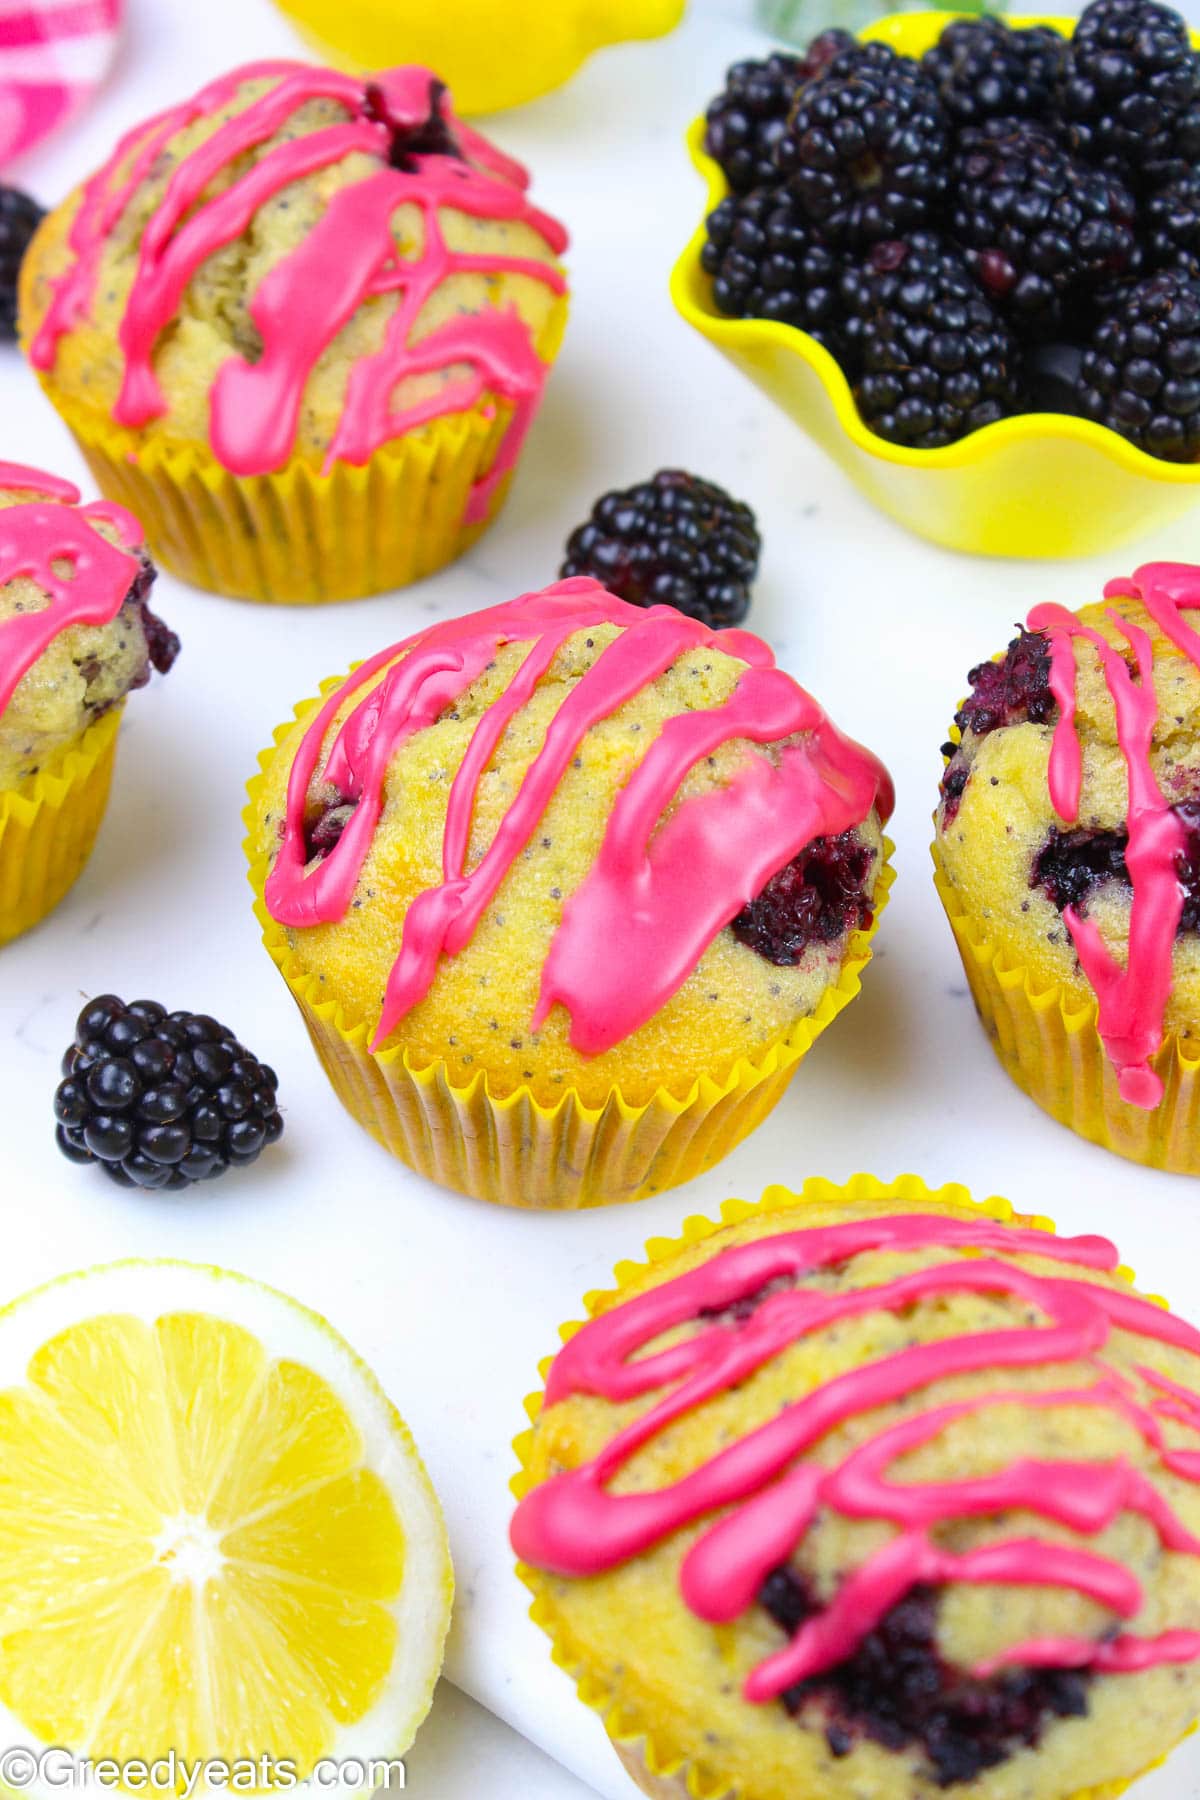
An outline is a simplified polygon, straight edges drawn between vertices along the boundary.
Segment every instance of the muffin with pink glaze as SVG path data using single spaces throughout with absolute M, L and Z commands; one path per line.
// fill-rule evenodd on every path
M 635 1196 L 709 1167 L 767 1113 L 818 1033 L 854 995 L 889 879 L 882 828 L 892 803 L 888 776 L 874 757 L 844 736 L 755 636 L 711 629 L 669 607 L 639 608 L 578 577 L 517 601 L 430 627 L 330 683 L 279 732 L 251 794 L 249 853 L 266 938 L 342 1100 L 397 1155 L 451 1188 L 521 1206 L 573 1206 Z
M 646 1262 L 621 1262 L 616 1291 L 588 1296 L 586 1323 L 567 1325 L 522 1439 L 512 1541 L 557 1661 L 600 1715 L 627 1770 L 653 1800 L 895 1800 L 1111 1800 L 1191 1729 L 1200 1711 L 1200 1331 L 1134 1290 L 1113 1244 L 1094 1236 L 1066 1236 L 994 1199 L 976 1206 L 964 1189 L 856 1176 L 845 1189 L 824 1181 L 770 1190 L 758 1206 L 730 1201 L 719 1224 L 692 1217 L 679 1241 L 655 1239 Z
M 142 548 L 139 523 L 120 508 L 98 501 L 84 506 L 74 485 L 36 469 L 0 461 L 0 945 L 26 931 L 49 913 L 75 881 L 87 860 L 105 810 L 121 716 L 128 693 L 148 683 L 152 667 L 166 673 L 179 650 L 178 640 L 147 606 L 156 571 Z
M 1074 613 L 1054 604 L 1037 605 L 1004 655 L 973 669 L 946 753 L 933 851 L 938 889 L 950 919 L 979 1013 L 1004 1067 L 1022 1089 L 1063 1124 L 1135 1161 L 1193 1175 L 1200 1173 L 1200 566 L 1159 563 L 1107 584 L 1103 600 Z
M 462 552 L 498 512 L 562 333 L 566 310 L 562 227 L 530 203 L 526 172 L 454 116 L 444 85 L 423 68 L 395 68 L 364 79 L 309 65 L 274 60 L 238 68 L 124 135 L 106 164 L 45 219 L 22 264 L 20 336 L 47 393 L 75 434 L 105 494 L 135 509 L 157 554 L 176 574 L 221 592 L 262 600 L 321 601 L 383 590 L 422 577 Z

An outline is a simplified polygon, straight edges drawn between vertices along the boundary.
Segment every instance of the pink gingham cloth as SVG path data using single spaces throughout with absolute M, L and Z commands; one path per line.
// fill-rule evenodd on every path
M 107 73 L 116 48 L 123 0 L 0 0 L 0 170 L 58 127 L 87 101 Z

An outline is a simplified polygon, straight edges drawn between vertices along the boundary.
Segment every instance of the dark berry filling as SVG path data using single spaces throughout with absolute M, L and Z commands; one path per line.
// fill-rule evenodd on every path
M 874 913 L 866 885 L 876 853 L 850 830 L 837 836 L 818 838 L 773 876 L 759 894 L 731 921 L 736 938 L 767 960 L 781 966 L 795 965 L 811 943 L 833 943 L 854 929 L 868 926 Z
M 849 1754 L 857 1737 L 867 1737 L 895 1752 L 919 1744 L 940 1787 L 974 1780 L 982 1771 L 1002 1763 L 1023 1746 L 1035 1747 L 1050 1719 L 1086 1715 L 1089 1675 L 1084 1671 L 1015 1669 L 981 1681 L 948 1664 L 938 1650 L 936 1638 L 938 1591 L 920 1584 L 886 1614 L 850 1658 L 825 1674 L 797 1684 L 781 1697 L 793 1716 L 812 1705 L 823 1712 L 827 1742 L 835 1758 Z M 759 1600 L 776 1624 L 791 1637 L 817 1609 L 808 1590 L 789 1568 L 778 1568 L 760 1589 Z
M 1083 913 L 1094 891 L 1107 882 L 1118 882 L 1127 887 L 1131 884 L 1126 859 L 1128 832 L 1124 827 L 1113 830 L 1078 828 L 1066 831 L 1052 830 L 1035 857 L 1029 886 L 1041 888 L 1060 913 L 1069 906 Z M 1177 876 L 1183 895 L 1183 906 L 1176 935 L 1200 929 L 1200 802 L 1188 801 L 1171 808 L 1185 828 L 1185 842 L 1177 858 Z
M 307 825 L 305 833 L 306 861 L 325 858 L 335 849 L 347 824 L 355 811 L 355 803 L 339 799 L 330 804 Z
M 389 160 L 393 167 L 411 174 L 416 168 L 415 157 L 431 155 L 447 156 L 462 160 L 462 150 L 442 112 L 447 92 L 445 84 L 435 79 L 430 83 L 428 116 L 423 120 L 399 119 L 391 112 L 386 92 L 382 86 L 372 83 L 367 86 L 364 109 L 367 117 L 387 127 L 391 137 Z
M 1057 705 L 1050 687 L 1051 655 L 1046 635 L 1018 627 L 1018 636 L 1011 641 L 1003 660 L 979 664 L 967 675 L 971 692 L 954 717 L 963 738 L 969 733 L 978 739 L 1001 727 L 1027 722 L 1047 723 L 1056 715 Z M 949 760 L 941 784 L 944 824 L 951 824 L 971 772 L 960 747 L 948 741 L 942 752 Z

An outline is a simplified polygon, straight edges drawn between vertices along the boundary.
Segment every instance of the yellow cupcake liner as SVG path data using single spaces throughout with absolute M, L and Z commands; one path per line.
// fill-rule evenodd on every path
M 322 1066 L 344 1107 L 393 1155 L 429 1179 L 463 1194 L 521 1209 L 574 1209 L 636 1199 L 680 1184 L 712 1167 L 757 1127 L 783 1095 L 800 1061 L 832 1020 L 857 996 L 894 876 L 889 860 L 895 845 L 885 838 L 870 928 L 852 934 L 839 976 L 824 992 L 816 1010 L 755 1058 L 741 1058 L 722 1080 L 702 1075 L 681 1098 L 662 1088 L 646 1103 L 632 1105 L 615 1085 L 600 1105 L 587 1105 L 573 1088 L 547 1107 L 524 1084 L 510 1094 L 495 1096 L 482 1069 L 468 1084 L 458 1085 L 443 1060 L 416 1064 L 402 1043 L 374 1054 L 367 1046 L 374 1027 L 324 996 L 318 978 L 307 973 L 264 904 L 267 863 L 254 847 L 255 816 L 264 773 L 249 783 L 246 853 L 264 945 L 293 995 Z M 274 747 L 259 756 L 260 771 L 266 771 L 293 722 L 276 730 Z M 319 701 L 298 706 L 295 720 L 309 718 Z M 343 682 L 339 676 L 322 684 L 322 700 Z
M 89 857 L 106 808 L 122 710 L 118 705 L 92 724 L 75 743 L 63 751 L 29 783 L 0 795 L 0 946 L 35 926 L 57 906 L 81 873 Z
M 1163 1100 L 1151 1112 L 1129 1105 L 1120 1095 L 1117 1075 L 1097 1029 L 1098 1007 L 1094 997 L 1080 1005 L 1058 983 L 1042 989 L 1027 967 L 1014 960 L 983 923 L 964 914 L 936 842 L 932 847 L 937 892 L 951 924 L 976 1009 L 1001 1064 L 1018 1087 L 1055 1119 L 1086 1139 L 1140 1164 L 1181 1174 L 1200 1175 L 1200 1045 L 1191 1056 L 1184 1039 L 1169 1033 L 1151 1063 L 1163 1084 Z
M 363 467 L 337 462 L 327 476 L 310 462 L 295 457 L 277 474 L 238 478 L 225 469 L 203 443 L 178 448 L 121 427 L 56 392 L 52 379 L 43 379 L 44 389 L 75 437 L 102 494 L 135 513 L 153 553 L 173 574 L 197 586 L 232 597 L 263 602 L 306 604 L 357 598 L 406 585 L 431 574 L 467 551 L 501 510 L 511 479 L 511 471 L 494 487 L 484 519 L 467 524 L 464 517 L 474 484 L 492 468 L 512 412 L 508 406 L 482 401 L 469 411 L 452 414 L 386 444 Z
M 530 1617 L 549 1637 L 552 1660 L 574 1681 L 579 1699 L 599 1716 L 620 1761 L 636 1784 L 655 1800 L 757 1800 L 757 1796 L 713 1762 L 711 1751 L 686 1741 L 654 1712 L 653 1698 L 633 1696 L 614 1670 L 590 1668 L 586 1649 L 566 1628 L 549 1599 L 547 1576 L 520 1562 L 516 1574 L 533 1595 Z M 896 1200 L 918 1207 L 932 1203 L 970 1208 L 991 1219 L 1053 1233 L 1055 1224 L 1046 1216 L 1019 1214 L 1008 1200 L 996 1195 L 977 1201 L 963 1185 L 951 1182 L 933 1191 L 915 1174 L 903 1174 L 889 1182 L 858 1172 L 843 1186 L 822 1178 L 808 1178 L 798 1193 L 778 1184 L 767 1189 L 756 1203 L 733 1198 L 724 1203 L 716 1220 L 697 1214 L 684 1219 L 678 1238 L 660 1237 L 646 1241 L 644 1262 L 624 1260 L 614 1268 L 615 1288 L 587 1293 L 582 1301 L 588 1318 L 562 1324 L 558 1334 L 564 1345 L 590 1320 L 611 1309 L 652 1269 L 726 1228 L 751 1218 L 808 1205 L 839 1205 Z M 512 1443 L 519 1467 L 509 1486 L 518 1502 L 536 1485 L 532 1470 L 534 1430 L 543 1402 L 544 1384 L 555 1357 L 549 1356 L 538 1366 L 543 1388 L 525 1398 L 525 1411 L 531 1424 Z M 1175 1746 L 1130 1777 L 1077 1790 L 1062 1800 L 1112 1800 L 1165 1760 Z M 1132 1286 L 1134 1272 L 1123 1265 L 1116 1273 Z M 1177 1742 L 1191 1735 L 1194 1723 Z

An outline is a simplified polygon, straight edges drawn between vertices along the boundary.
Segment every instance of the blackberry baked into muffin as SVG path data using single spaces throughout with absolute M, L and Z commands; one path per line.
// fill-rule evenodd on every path
M 395 68 L 367 78 L 276 60 L 240 67 L 126 134 L 104 166 L 43 222 L 22 265 L 21 338 L 49 396 L 75 433 L 103 491 L 138 510 L 153 549 L 174 572 L 221 592 L 268 600 L 328 600 L 391 588 L 426 574 L 462 552 L 497 512 L 565 323 L 564 231 L 529 202 L 526 172 L 454 116 L 445 87 L 424 68 Z
M 1134 1291 L 1113 1245 L 1100 1237 L 1062 1237 L 996 1199 L 975 1207 L 962 1187 L 930 1192 L 911 1175 L 889 1186 L 860 1175 L 845 1190 L 814 1180 L 799 1194 L 773 1188 L 756 1207 L 730 1202 L 721 1225 L 691 1218 L 680 1241 L 655 1240 L 646 1264 L 621 1263 L 617 1291 L 588 1297 L 588 1323 L 567 1325 L 522 1439 L 512 1540 L 541 1625 L 586 1702 L 598 1710 L 630 1775 L 657 1800 L 709 1795 L 751 1800 L 966 1794 L 986 1800 L 1112 1796 L 1169 1750 L 1200 1714 L 1200 1332 Z
M 946 755 L 933 851 L 939 892 L 950 917 L 981 1018 L 1007 1071 L 1045 1110 L 1083 1135 L 1144 1163 L 1188 1173 L 1200 1171 L 1200 769 L 1200 566 L 1159 563 L 1107 584 L 1104 601 L 1073 613 L 1057 605 L 1038 605 L 1004 655 L 973 670 Z
M 841 733 L 753 635 L 711 629 L 667 607 L 637 608 L 579 577 L 506 605 L 436 625 L 370 659 L 281 729 L 250 795 L 248 851 L 268 948 L 288 981 L 340 1098 L 395 1153 L 444 1184 L 515 1205 L 570 1206 L 621 1198 L 681 1180 L 717 1159 L 767 1113 L 815 1036 L 855 992 L 885 888 L 883 825 L 892 801 L 883 766 Z
M 166 673 L 180 645 L 146 604 L 156 571 L 141 546 L 139 523 L 121 509 L 101 502 L 82 506 L 77 488 L 53 476 L 21 465 L 0 462 L 0 944 L 34 925 L 58 903 L 84 867 L 105 809 L 122 709 L 128 693 L 148 683 L 151 667 Z

